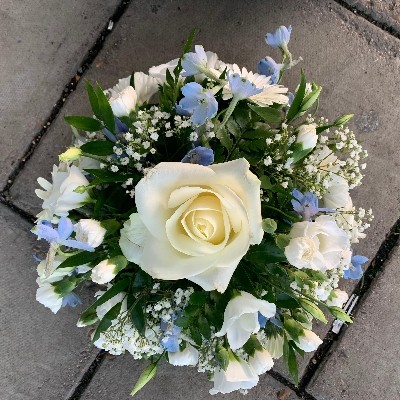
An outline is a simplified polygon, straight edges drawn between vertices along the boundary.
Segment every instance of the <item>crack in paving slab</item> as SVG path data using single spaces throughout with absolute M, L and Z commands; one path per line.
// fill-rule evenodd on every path
M 359 16 L 363 18 L 372 24 L 378 27 L 384 31 L 400 40 L 400 33 L 397 29 L 383 21 L 379 21 L 366 11 L 363 10 L 353 5 L 351 5 L 344 0 L 333 0 L 338 4 L 344 8 Z
M 400 217 L 390 230 L 368 268 L 365 272 L 363 277 L 359 282 L 352 294 L 358 295 L 358 301 L 353 310 L 353 314 L 356 314 L 358 310 L 362 307 L 364 297 L 365 297 L 374 282 L 378 279 L 381 272 L 383 271 L 385 264 L 393 250 L 399 241 L 400 235 Z M 305 391 L 322 363 L 329 358 L 330 351 L 334 343 L 341 340 L 347 328 L 342 328 L 337 335 L 331 329 L 325 337 L 322 343 L 307 366 L 299 385 L 299 392 Z
M 15 168 L 8 178 L 6 184 L 1 193 L 3 197 L 7 197 L 5 193 L 9 190 L 18 175 L 23 169 L 26 162 L 32 155 L 41 140 L 53 122 L 60 112 L 67 98 L 76 88 L 85 71 L 89 69 L 96 57 L 102 49 L 107 36 L 111 33 L 113 27 L 120 19 L 130 4 L 131 0 L 122 0 L 99 35 L 95 42 L 88 51 L 76 73 L 66 85 L 50 113 L 50 114 L 42 128 L 33 138 L 27 151 L 18 162 Z M 7 201 L 3 203 L 9 206 L 9 202 Z

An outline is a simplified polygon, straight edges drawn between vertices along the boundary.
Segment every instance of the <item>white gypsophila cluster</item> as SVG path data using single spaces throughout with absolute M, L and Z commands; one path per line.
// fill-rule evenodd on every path
M 211 326 L 211 335 L 209 341 L 203 337 L 202 343 L 199 349 L 198 348 L 199 354 L 197 368 L 198 372 L 203 372 L 214 373 L 217 366 L 215 359 L 215 349 L 217 348 L 218 344 L 223 342 L 222 339 L 215 336 L 215 328 Z
M 360 238 L 366 238 L 365 230 L 370 227 L 370 223 L 374 217 L 372 211 L 372 209 L 366 210 L 360 207 L 358 209 L 352 206 L 351 210 L 342 212 L 340 211 L 336 213 L 336 221 L 339 227 L 346 231 L 352 243 L 358 243 Z
M 126 294 L 121 293 L 99 307 L 97 312 L 99 319 L 102 319 L 107 311 L 113 307 L 117 303 L 122 301 L 121 310 L 117 318 L 112 321 L 110 327 L 105 331 L 100 334 L 100 338 L 95 343 L 96 346 L 105 350 L 115 355 L 123 354 L 127 350 L 135 359 L 148 358 L 157 354 L 162 354 L 165 350 L 160 339 L 162 339 L 164 334 L 169 331 L 175 318 L 183 312 L 194 289 L 191 287 L 184 290 L 180 288 L 174 292 L 166 294 L 162 299 L 155 303 L 148 305 L 145 311 L 146 315 L 146 325 L 144 337 L 139 332 L 132 324 L 126 302 Z M 160 284 L 156 283 L 153 288 L 152 292 L 157 292 Z M 95 295 L 100 295 L 105 292 L 99 292 Z M 183 335 L 178 341 L 183 341 Z M 161 325 L 163 321 L 165 326 Z

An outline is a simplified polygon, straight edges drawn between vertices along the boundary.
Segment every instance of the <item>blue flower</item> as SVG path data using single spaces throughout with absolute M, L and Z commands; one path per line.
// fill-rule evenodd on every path
M 308 221 L 315 215 L 319 212 L 323 211 L 327 212 L 331 212 L 335 211 L 328 208 L 318 208 L 318 199 L 313 193 L 309 192 L 304 194 L 295 188 L 292 192 L 292 196 L 295 197 L 291 201 L 293 208 L 297 213 L 303 217 L 303 219 Z
M 265 328 L 267 320 L 267 318 L 262 314 L 260 313 L 262 312 L 258 312 L 258 322 L 261 328 Z
M 211 91 L 205 91 L 201 85 L 195 82 L 191 82 L 182 87 L 182 93 L 185 97 L 179 102 L 178 106 L 191 114 L 191 119 L 193 124 L 198 126 L 204 124 L 206 120 L 212 118 L 217 114 L 218 108 L 218 103 Z
M 80 298 L 76 294 L 71 292 L 72 293 L 70 293 L 63 297 L 62 302 L 62 307 L 70 306 L 70 307 L 74 308 L 78 305 L 82 304 L 82 302 Z
M 181 162 L 184 163 L 188 163 L 197 164 L 205 166 L 207 166 L 213 163 L 214 161 L 214 153 L 212 149 L 200 146 L 198 146 L 188 152 L 182 160 Z
M 258 68 L 260 73 L 266 76 L 270 76 L 270 82 L 271 84 L 275 84 L 279 81 L 280 73 L 281 69 L 283 68 L 284 64 L 279 64 L 275 62 L 272 58 L 267 56 L 266 58 L 259 61 Z
M 162 345 L 167 351 L 172 352 L 178 352 L 179 350 L 179 340 L 181 329 L 180 327 L 174 325 L 172 329 L 170 330 L 166 330 L 166 333 L 164 337 L 160 341 Z M 163 327 L 163 323 L 161 323 L 161 327 L 164 331 Z
M 230 74 L 228 71 L 227 77 L 233 97 L 237 100 L 245 99 L 262 92 L 264 88 L 257 88 L 255 85 L 245 78 L 242 77 L 237 73 Z
M 292 29 L 290 25 L 287 29 L 285 26 L 281 26 L 274 32 L 276 33 L 267 33 L 265 39 L 267 44 L 274 48 L 285 48 L 289 42 Z
M 363 274 L 362 265 L 368 261 L 368 258 L 364 256 L 356 255 L 351 258 L 351 263 L 349 269 L 345 270 L 344 273 L 344 279 L 346 279 L 359 280 L 362 276 Z
M 183 55 L 181 63 L 182 67 L 185 70 L 180 74 L 184 77 L 186 77 L 198 74 L 203 73 L 206 68 L 207 70 L 207 56 L 202 45 L 195 45 L 195 52 L 190 52 Z
M 90 251 L 94 251 L 94 248 L 85 243 L 69 238 L 73 231 L 74 227 L 70 219 L 65 217 L 61 217 L 59 221 L 57 229 L 54 229 L 49 221 L 42 221 L 31 231 L 38 236 L 38 239 L 44 239 L 50 243 L 67 246 L 68 247 Z

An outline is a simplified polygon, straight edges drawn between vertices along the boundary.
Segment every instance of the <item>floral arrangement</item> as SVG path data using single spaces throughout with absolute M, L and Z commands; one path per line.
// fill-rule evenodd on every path
M 302 71 L 300 83 L 292 95 L 281 83 L 285 72 L 302 60 L 293 60 L 288 46 L 292 28 L 281 27 L 266 36 L 266 44 L 281 51 L 282 61 L 277 64 L 270 56 L 260 60 L 258 74 L 222 61 L 198 45 L 191 53 L 194 31 L 189 37 L 181 58 L 150 68 L 148 73 L 136 72 L 108 90 L 86 83 L 93 116 L 69 116 L 64 118 L 72 126 L 74 145 L 59 156 L 61 165 L 53 167 L 51 183 L 40 177 L 37 181 L 43 189 L 35 192 L 44 202 L 33 233 L 51 244 L 46 259 L 39 263 L 37 300 L 55 313 L 62 307 L 82 303 L 77 293 L 88 291 L 90 284 L 98 288 L 94 302 L 79 316 L 78 327 L 96 325 L 91 334 L 94 345 L 116 355 L 128 352 L 135 358 L 150 360 L 132 391 L 132 396 L 155 376 L 158 364 L 163 359 L 175 366 L 189 365 L 207 373 L 213 384 L 210 394 L 245 391 L 258 384 L 259 376 L 272 368 L 275 359 L 283 357 L 294 380 L 298 380 L 297 357 L 316 350 L 322 341 L 312 330 L 313 318 L 327 323 L 326 313 L 349 323 L 351 319 L 342 308 L 349 296 L 338 288 L 339 278 L 360 279 L 366 258 L 352 253 L 352 244 L 364 237 L 373 213 L 354 207 L 348 190 L 360 185 L 367 155 L 345 124 L 353 115 L 343 115 L 332 123 L 316 115 L 321 87 L 307 81 Z

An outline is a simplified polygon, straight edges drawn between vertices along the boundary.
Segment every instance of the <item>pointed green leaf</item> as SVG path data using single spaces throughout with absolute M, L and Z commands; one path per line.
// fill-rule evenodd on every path
M 101 320 L 96 330 L 92 339 L 92 342 L 96 342 L 99 338 L 101 333 L 105 331 L 112 325 L 112 321 L 117 318 L 120 312 L 121 307 L 122 303 L 118 303 L 112 307 L 104 316 Z
M 107 128 L 113 133 L 115 133 L 115 121 L 112 109 L 106 96 L 100 86 L 97 84 L 96 90 L 101 118 Z
M 79 148 L 83 151 L 82 152 L 94 155 L 101 156 L 106 156 L 111 155 L 114 153 L 113 149 L 114 145 L 111 141 L 105 140 L 100 140 L 98 141 L 91 141 L 84 144 Z
M 92 132 L 96 132 L 102 130 L 103 126 L 100 121 L 97 120 L 89 117 L 83 116 L 65 116 L 64 118 L 66 122 L 75 128 L 84 131 Z
M 262 107 L 249 104 L 249 108 L 251 109 L 268 123 L 272 124 L 276 124 L 281 122 L 281 111 L 278 109 L 273 108 L 269 107 Z
M 70 256 L 60 264 L 56 269 L 60 269 L 74 267 L 86 264 L 94 261 L 97 260 L 102 257 L 102 254 L 101 254 L 94 252 L 83 251 L 71 256 Z
M 325 316 L 318 306 L 309 300 L 304 298 L 299 298 L 298 300 L 302 308 L 312 315 L 312 316 L 326 324 L 328 322 Z
M 148 365 L 145 369 L 141 374 L 133 389 L 129 395 L 133 396 L 145 386 L 149 381 L 155 377 L 157 372 L 158 366 L 156 363 L 151 363 L 153 364 Z
M 342 308 L 334 306 L 329 306 L 331 307 L 328 307 L 330 313 L 335 317 L 340 320 L 345 322 L 352 323 L 353 321 L 351 318 Z
M 86 88 L 88 93 L 89 101 L 91 105 L 92 110 L 95 116 L 99 119 L 101 119 L 101 115 L 99 105 L 97 96 L 92 86 L 89 81 L 86 81 Z
M 132 310 L 131 313 L 131 320 L 135 327 L 138 331 L 141 336 L 144 336 L 146 324 L 145 323 L 145 316 L 144 314 L 142 305 L 138 302 Z
M 299 112 L 304 98 L 306 86 L 306 81 L 303 69 L 301 72 L 301 79 L 300 84 L 295 96 L 286 116 L 286 121 L 289 122 L 295 118 L 298 114 Z

